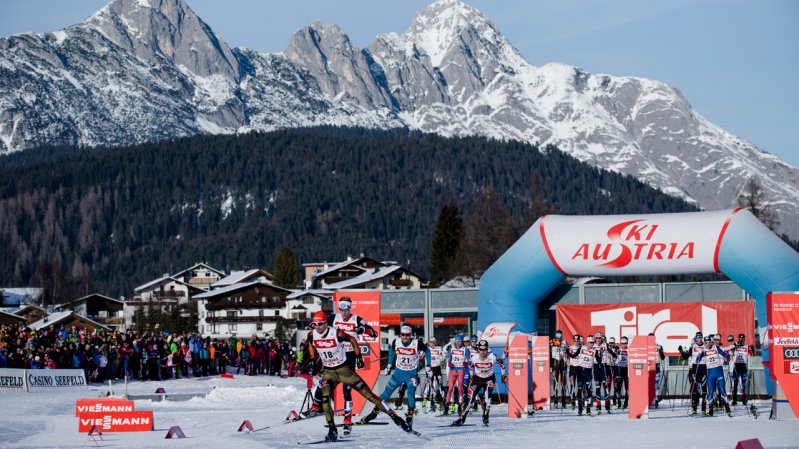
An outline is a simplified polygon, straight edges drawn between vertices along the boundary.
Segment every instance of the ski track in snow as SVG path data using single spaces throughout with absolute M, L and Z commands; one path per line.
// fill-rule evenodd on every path
M 759 402 L 761 418 L 755 420 L 740 406 L 734 410 L 732 419 L 723 414 L 713 418 L 687 416 L 687 404 L 680 400 L 665 400 L 659 409 L 652 410 L 649 420 L 630 421 L 625 413 L 604 414 L 592 417 L 578 417 L 572 409 L 540 411 L 525 420 L 508 419 L 506 405 L 498 404 L 493 407 L 490 427 L 481 426 L 479 415 L 469 414 L 466 423 L 474 425 L 460 428 L 439 427 L 449 425 L 455 418 L 419 413 L 414 421 L 414 429 L 422 433 L 428 440 L 404 433 L 394 426 L 355 426 L 346 443 L 316 445 L 321 447 L 376 448 L 486 448 L 507 447 L 530 448 L 623 448 L 664 449 L 668 448 L 733 449 L 739 440 L 759 438 L 765 448 L 799 448 L 799 434 L 796 430 L 796 422 L 767 420 L 770 401 Z M 286 425 L 281 423 L 291 409 L 299 409 L 305 392 L 305 380 L 259 376 L 255 377 L 184 379 L 161 382 L 132 382 L 127 386 L 130 395 L 152 394 L 157 387 L 164 387 L 167 393 L 202 393 L 208 395 L 178 402 L 135 401 L 135 410 L 153 410 L 156 430 L 152 432 L 104 434 L 99 446 L 107 448 L 298 448 L 298 444 L 321 440 L 326 433 L 323 418 L 319 417 Z M 76 398 L 105 396 L 109 386 L 94 385 L 82 391 L 22 394 L 0 392 L 0 446 L 1 448 L 74 448 L 84 446 L 86 435 L 77 432 L 77 419 L 74 415 Z M 180 426 L 188 438 L 175 440 L 164 440 L 170 426 Z M 250 420 L 255 429 L 272 427 L 249 434 L 235 432 L 243 420 Z M 124 393 L 124 385 L 118 382 L 113 388 L 116 394 Z M 98 447 L 89 442 L 86 447 Z

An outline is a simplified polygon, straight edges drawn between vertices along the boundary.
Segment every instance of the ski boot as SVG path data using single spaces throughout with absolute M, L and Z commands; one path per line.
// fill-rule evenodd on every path
M 414 408 L 409 408 L 407 413 L 406 414 L 405 421 L 409 428 L 410 429 L 412 430 L 413 424 L 413 420 L 414 412 L 415 412 Z
M 379 409 L 375 408 L 368 414 L 363 416 L 356 424 L 359 425 L 366 425 L 377 417 L 379 413 Z
M 352 430 L 352 414 L 348 413 L 344 415 L 343 426 L 343 434 L 346 436 L 350 434 Z
M 310 409 L 300 412 L 304 419 L 305 418 L 310 418 L 316 416 L 320 411 L 320 407 L 317 403 L 313 403 Z
M 400 410 L 403 408 L 403 404 L 402 400 L 398 399 L 395 402 L 395 410 Z
M 628 407 L 628 400 L 626 397 L 623 404 L 623 409 L 627 409 Z
M 406 432 L 411 432 L 411 430 L 407 423 L 398 415 L 393 411 L 392 411 L 390 415 L 389 415 L 395 425 L 396 425 Z
M 704 414 L 706 414 L 707 406 L 705 402 L 703 401 L 701 405 L 701 412 Z
M 607 404 L 606 402 L 605 407 L 607 414 L 611 414 L 612 407 L 608 402 Z
M 422 409 L 423 413 L 428 413 L 429 409 L 428 406 L 430 404 L 428 400 L 427 399 L 423 399 L 422 404 Z
M 332 424 L 328 424 L 329 429 L 328 433 L 325 437 L 324 441 L 329 442 L 333 442 L 338 440 L 338 433 L 336 427 L 334 423 L 330 423 Z
M 583 414 L 583 404 L 581 403 L 579 403 L 578 408 L 578 416 L 582 416 Z
M 732 417 L 731 410 L 729 404 L 725 402 L 724 405 L 725 410 L 727 415 L 730 417 Z
M 449 415 L 450 411 L 450 405 L 446 403 L 445 402 L 442 406 L 443 415 Z
M 697 415 L 697 410 L 696 406 L 693 406 L 691 409 L 690 415 L 693 416 L 693 415 Z
M 714 407 L 710 406 L 712 407 L 709 407 L 708 412 L 706 414 L 707 416 L 712 417 L 714 416 Z
M 589 407 L 587 407 L 586 410 L 586 416 L 592 416 L 591 408 Z
M 454 421 L 451 425 L 452 426 L 461 426 L 464 424 L 465 420 L 465 416 L 459 416 L 459 418 Z
M 484 426 L 488 426 L 489 424 L 489 413 L 487 410 L 483 412 L 482 421 Z

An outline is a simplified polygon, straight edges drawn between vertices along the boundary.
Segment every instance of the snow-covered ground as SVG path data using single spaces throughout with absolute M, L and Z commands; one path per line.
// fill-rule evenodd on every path
M 393 425 L 356 426 L 347 443 L 352 448 L 447 448 L 509 447 L 526 448 L 664 448 L 733 449 L 739 440 L 759 438 L 765 448 L 799 448 L 799 433 L 796 421 L 771 421 L 767 419 L 769 402 L 760 403 L 761 418 L 755 420 L 741 407 L 734 410 L 732 419 L 724 415 L 712 418 L 687 416 L 687 407 L 678 400 L 673 403 L 667 400 L 645 420 L 630 421 L 624 413 L 580 418 L 570 409 L 540 411 L 527 419 L 508 419 L 506 405 L 493 406 L 490 428 L 482 426 L 478 417 L 468 416 L 467 426 L 459 428 L 447 427 L 455 418 L 420 413 L 414 422 L 414 428 L 423 434 L 425 439 L 406 434 Z M 136 410 L 154 410 L 155 430 L 151 432 L 106 434 L 98 446 L 108 448 L 285 448 L 322 439 L 326 433 L 323 417 L 283 425 L 283 420 L 290 410 L 299 408 L 305 392 L 305 380 L 258 376 L 254 377 L 184 379 L 161 382 L 133 382 L 128 385 L 129 395 L 152 394 L 157 387 L 164 387 L 167 393 L 207 393 L 207 396 L 179 402 L 134 401 Z M 93 386 L 84 391 L 20 394 L 0 394 L 0 447 L 27 448 L 79 448 L 87 442 L 87 436 L 77 432 L 78 422 L 74 416 L 75 400 L 79 398 L 104 396 L 109 387 Z M 170 426 L 180 426 L 188 438 L 165 440 L 165 436 Z M 250 420 L 257 431 L 249 434 L 235 432 L 243 420 Z M 118 383 L 113 386 L 115 395 L 124 393 L 124 386 Z M 383 415 L 378 421 L 388 421 Z M 86 447 L 96 447 L 90 441 Z

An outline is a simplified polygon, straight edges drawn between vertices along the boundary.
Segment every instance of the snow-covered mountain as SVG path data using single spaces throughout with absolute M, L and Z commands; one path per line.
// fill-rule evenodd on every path
M 230 133 L 329 124 L 383 128 L 406 127 L 449 136 L 473 134 L 553 145 L 588 163 L 636 177 L 668 193 L 684 197 L 708 209 L 729 208 L 747 178 L 756 176 L 779 216 L 784 231 L 799 239 L 799 170 L 726 131 L 699 115 L 677 89 L 655 80 L 587 73 L 579 68 L 557 63 L 532 67 L 482 13 L 458 0 L 439 0 L 415 15 L 406 33 L 379 35 L 366 49 L 357 49 L 340 27 L 314 22 L 294 33 L 285 52 L 265 55 L 245 48 L 231 49 L 181 0 L 115 0 L 82 23 L 51 33 L 17 35 L 0 40 L 0 155 L 45 144 L 121 145 L 200 133 Z

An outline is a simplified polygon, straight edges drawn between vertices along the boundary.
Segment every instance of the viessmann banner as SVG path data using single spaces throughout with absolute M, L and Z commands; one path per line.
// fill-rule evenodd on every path
M 682 214 L 596 216 L 578 217 L 552 215 L 542 218 L 540 226 L 540 234 L 552 263 L 566 276 L 601 275 L 679 274 L 718 272 L 718 249 L 729 221 L 737 211 L 708 212 L 696 215 Z
M 617 343 L 622 336 L 630 338 L 637 335 L 645 336 L 651 332 L 655 333 L 657 343 L 662 345 L 667 355 L 677 355 L 679 345 L 686 347 L 699 330 L 705 335 L 720 333 L 725 344 L 728 335 L 733 335 L 737 339 L 738 334 L 744 333 L 749 344 L 754 343 L 754 302 L 748 301 L 730 302 L 608 304 L 588 305 L 556 305 L 556 327 L 562 330 L 565 337 L 571 340 L 575 334 L 586 336 L 600 332 L 608 337 L 614 337 Z

